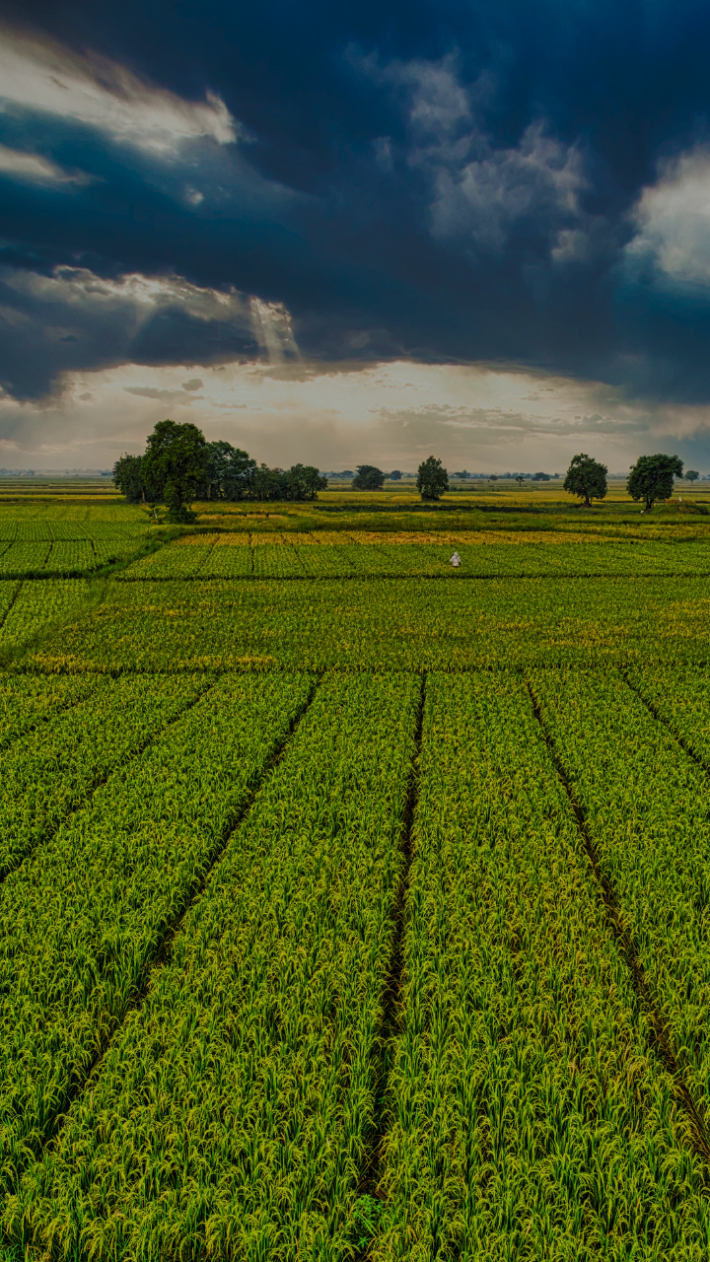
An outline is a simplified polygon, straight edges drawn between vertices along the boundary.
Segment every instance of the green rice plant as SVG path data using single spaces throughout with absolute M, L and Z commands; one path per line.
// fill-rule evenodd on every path
M 12 677 L 0 676 L 0 748 L 4 749 L 29 729 L 43 728 L 45 724 L 52 722 L 57 714 L 84 700 L 97 686 L 98 681 L 104 676 L 79 675 L 75 676 L 48 677 L 16 676 Z
M 640 699 L 616 672 L 532 672 L 531 679 L 545 725 L 597 851 L 600 867 L 615 893 L 623 926 L 634 944 L 648 987 L 691 1093 L 701 1113 L 710 1118 L 710 794 L 707 774 L 684 752 L 665 725 L 653 717 Z
M 209 676 L 199 675 L 170 680 L 161 677 L 129 676 L 114 680 L 107 676 L 92 679 L 88 696 L 68 710 L 57 713 L 51 721 L 16 740 L 3 757 L 0 785 L 0 880 L 58 828 L 67 814 L 76 809 L 98 784 L 127 763 L 127 759 L 150 743 L 168 723 L 180 717 L 210 684 Z
M 495 579 L 469 581 L 453 574 L 445 578 L 332 580 L 298 579 L 280 583 L 267 580 L 111 583 L 102 603 L 31 653 L 25 665 L 39 669 L 171 671 L 251 667 L 460 670 L 518 665 L 561 666 L 643 662 L 702 663 L 708 660 L 707 616 L 710 580 L 702 578 L 647 579 Z M 285 545 L 277 551 L 287 556 L 296 550 Z M 255 557 L 268 549 L 254 548 Z
M 289 544 L 278 546 L 262 545 L 253 548 L 253 575 L 258 578 L 303 578 L 306 572 L 299 553 L 306 549 L 299 549 Z
M 16 578 L 43 571 L 46 566 L 51 550 L 52 545 L 50 541 L 32 543 L 24 542 L 14 542 L 0 557 L 0 577 Z
M 603 1258 L 615 1262 L 705 1258 L 710 1246 L 710 1213 L 703 1161 L 695 1153 L 689 1119 L 678 1106 L 674 1082 L 650 1048 L 654 1030 L 638 1004 L 630 972 L 609 931 L 593 874 L 526 690 L 515 674 L 428 677 L 411 872 L 405 912 L 400 1028 L 391 1046 L 378 1193 L 386 1205 L 367 1256 L 375 1262 L 427 1262 L 447 1258 L 525 1262 Z
M 205 579 L 212 578 L 241 578 L 250 576 L 252 572 L 252 550 L 247 546 L 219 546 L 220 536 L 216 545 L 212 548 L 200 570 L 200 576 Z
M 671 667 L 644 665 L 643 669 L 632 667 L 626 672 L 629 683 L 642 697 L 655 713 L 705 766 L 710 770 L 710 682 L 706 668 L 675 665 Z
M 97 1258 L 257 1258 L 273 1260 L 353 1258 L 373 1216 L 359 1190 L 373 1124 L 383 1012 L 404 856 L 400 845 L 414 748 L 419 679 L 395 676 L 326 677 L 289 747 L 226 849 L 200 901 L 189 911 L 165 965 L 154 975 L 144 1005 L 130 1013 L 87 1090 L 75 1100 L 55 1141 L 7 1201 L 4 1222 L 15 1237 L 65 1259 L 75 1251 Z M 181 753 L 185 774 L 199 783 L 197 768 Z
M 0 650 L 18 644 L 35 636 L 41 631 L 65 620 L 73 610 L 79 611 L 87 595 L 88 589 L 85 579 L 51 579 L 10 583 L 0 583 L 0 588 L 9 590 L 0 594 Z M 3 596 L 6 603 L 6 615 L 2 617 Z
M 0 1184 L 9 1192 L 26 1163 L 50 1135 L 146 980 L 146 971 L 173 926 L 198 891 L 252 789 L 310 695 L 312 684 L 307 676 L 225 676 L 137 760 L 127 762 L 17 870 L 10 873 L 0 887 L 0 1128 L 1 1139 Z
M 185 547 L 167 546 L 148 556 L 139 559 L 125 569 L 117 578 L 124 581 L 137 580 L 194 577 L 200 570 L 212 550 L 211 545 Z

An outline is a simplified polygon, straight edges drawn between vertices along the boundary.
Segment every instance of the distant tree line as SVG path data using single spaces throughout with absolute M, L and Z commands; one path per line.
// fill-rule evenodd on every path
M 177 522 L 189 522 L 196 518 L 189 505 L 195 500 L 309 501 L 316 498 L 319 490 L 325 489 L 328 480 L 315 468 L 298 463 L 287 470 L 260 465 L 245 452 L 225 441 L 208 442 L 198 427 L 189 423 L 181 424 L 168 419 L 157 424 L 147 441 L 144 456 L 124 455 L 116 463 L 113 470 L 113 482 L 130 503 L 165 503 L 168 507 L 168 519 Z

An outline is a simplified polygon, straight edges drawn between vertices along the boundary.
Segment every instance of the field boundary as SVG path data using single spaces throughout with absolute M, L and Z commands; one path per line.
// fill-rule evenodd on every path
M 81 810 L 100 788 L 107 784 L 110 779 L 132 764 L 136 758 L 140 758 L 152 744 L 163 736 L 174 724 L 178 722 L 219 683 L 218 677 L 205 672 L 204 677 L 206 685 L 199 690 L 194 700 L 187 702 L 182 710 L 156 731 L 153 731 L 145 742 L 127 755 L 121 765 L 98 775 L 87 787 L 76 803 L 62 818 L 56 826 L 52 826 L 36 840 L 30 848 L 19 856 L 17 862 L 7 867 L 0 866 L 0 886 L 43 846 L 50 842 L 56 833 Z M 60 714 L 67 712 L 73 707 L 68 705 Z M 27 734 L 24 732 L 19 735 L 18 740 Z M 89 700 L 90 694 L 81 701 Z
M 254 774 L 251 785 L 247 784 L 244 800 L 225 829 L 208 865 L 186 892 L 184 905 L 176 917 L 166 929 L 159 945 L 145 965 L 131 997 L 124 1007 L 115 1024 L 80 1080 L 76 1082 L 67 1096 L 61 1112 L 55 1116 L 31 1157 L 34 1162 L 40 1160 L 56 1141 L 61 1132 L 67 1115 L 76 1099 L 91 1086 L 91 1082 L 100 1074 L 102 1065 L 111 1047 L 121 1032 L 130 1013 L 139 1009 L 146 999 L 154 971 L 168 962 L 173 945 L 189 912 L 203 896 L 215 869 L 223 857 L 232 838 L 252 808 L 259 793 L 285 755 L 300 724 L 310 708 L 322 679 L 322 674 L 311 673 L 310 689 L 293 716 L 286 732 L 262 767 Z M 6 1243 L 12 1246 L 15 1242 L 6 1237 Z M 209 689 L 197 699 L 201 699 Z
M 650 714 L 670 735 L 685 753 L 705 775 L 710 775 L 710 764 L 703 759 L 688 743 L 672 722 L 667 719 L 653 702 L 642 693 L 629 677 L 627 668 L 619 667 L 619 673 L 630 690 L 639 700 Z
M 408 776 L 407 793 L 400 835 L 400 850 L 403 857 L 403 863 L 394 901 L 394 925 L 386 984 L 383 994 L 383 1009 L 379 1036 L 380 1062 L 373 1111 L 374 1118 L 372 1132 L 369 1142 L 370 1154 L 359 1184 L 359 1195 L 376 1195 L 380 1179 L 381 1149 L 386 1132 L 385 1119 L 387 1098 L 392 1061 L 393 1041 L 401 1031 L 403 1014 L 401 1000 L 406 928 L 406 904 L 410 886 L 413 852 L 412 837 L 420 790 L 420 762 L 422 749 L 427 680 L 428 673 L 426 669 L 420 673 L 419 688 L 415 716 L 414 746 Z M 360 1255 L 364 1260 L 367 1256 L 367 1249 Z
M 632 936 L 624 926 L 617 897 L 611 881 L 604 871 L 595 843 L 558 754 L 555 742 L 545 722 L 542 704 L 530 680 L 524 676 L 534 715 L 538 722 L 561 784 L 569 803 L 582 844 L 593 873 L 607 925 L 630 972 L 633 986 L 642 1007 L 650 1020 L 654 1037 L 650 1045 L 671 1077 L 675 1087 L 677 1099 L 689 1118 L 697 1152 L 704 1159 L 708 1184 L 710 1187 L 710 1137 L 704 1112 L 693 1096 L 684 1078 L 662 1010 L 656 1002 L 646 979 L 645 970 Z

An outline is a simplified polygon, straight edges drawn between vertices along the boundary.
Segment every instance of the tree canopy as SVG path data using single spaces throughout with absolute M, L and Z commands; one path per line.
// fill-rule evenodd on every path
M 439 499 L 449 486 L 447 473 L 443 466 L 441 461 L 432 455 L 419 465 L 416 485 L 423 500 L 435 501 Z
M 208 443 L 204 483 L 199 489 L 199 498 L 236 501 L 248 498 L 257 462 L 248 456 L 247 452 L 233 446 L 225 441 L 221 440 Z
M 699 478 L 700 475 L 698 471 L 692 470 L 688 470 L 685 474 L 685 479 L 692 483 Z
M 189 504 L 195 499 L 254 500 L 314 500 L 320 490 L 327 488 L 327 479 L 317 468 L 298 463 L 287 470 L 270 468 L 264 464 L 260 465 L 244 451 L 223 440 L 207 443 L 199 429 L 191 424 L 181 425 L 168 420 L 158 423 L 148 439 L 144 456 L 124 455 L 115 463 L 113 481 L 130 503 L 164 501 L 169 507 L 168 520 L 182 522 L 195 520 Z
M 192 423 L 177 423 L 168 419 L 157 423 L 152 434 L 147 438 L 146 451 L 141 463 L 141 475 L 146 483 L 153 486 L 169 507 L 168 520 L 176 522 L 191 522 L 196 516 L 190 511 L 190 504 L 205 476 L 208 454 L 208 446 L 201 431 Z
M 357 469 L 356 475 L 353 479 L 352 486 L 356 489 L 365 491 L 370 490 L 381 490 L 385 479 L 384 473 L 379 468 L 369 465 L 359 465 Z
M 644 500 L 644 511 L 652 511 L 655 501 L 668 499 L 673 494 L 674 478 L 683 476 L 683 462 L 676 455 L 670 456 L 661 453 L 650 456 L 641 456 L 631 470 L 627 480 L 627 492 L 635 501 Z
M 607 467 L 585 454 L 581 453 L 573 457 L 567 472 L 563 486 L 565 491 L 583 500 L 583 507 L 591 507 L 592 499 L 602 500 L 607 495 Z

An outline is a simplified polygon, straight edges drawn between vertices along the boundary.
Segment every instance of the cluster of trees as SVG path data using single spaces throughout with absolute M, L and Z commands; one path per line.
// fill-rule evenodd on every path
M 423 500 L 434 501 L 440 499 L 442 494 L 447 490 L 449 485 L 447 473 L 440 460 L 431 455 L 419 465 L 416 484 Z M 382 489 L 386 477 L 396 481 L 400 480 L 402 476 L 401 470 L 394 470 L 388 475 L 373 465 L 359 465 L 352 482 L 353 489 L 369 491 Z
M 129 502 L 164 503 L 168 506 L 168 520 L 176 522 L 190 522 L 196 518 L 190 507 L 193 500 L 314 500 L 319 490 L 327 487 L 327 479 L 314 467 L 297 464 L 286 470 L 270 468 L 264 464 L 258 465 L 248 454 L 225 441 L 207 442 L 199 429 L 191 423 L 181 424 L 167 420 L 157 423 L 146 443 L 144 456 L 123 455 L 116 463 L 113 470 L 114 483 Z
M 668 499 L 673 493 L 675 477 L 683 478 L 683 462 L 676 456 L 670 456 L 659 453 L 651 456 L 641 456 L 630 470 L 627 480 L 627 492 L 634 501 L 644 501 L 644 511 L 651 511 L 656 502 Z M 607 466 L 582 453 L 573 457 L 563 484 L 565 490 L 583 501 L 582 507 L 590 507 L 594 499 L 601 500 L 607 495 Z M 699 471 L 689 470 L 684 477 L 692 483 L 699 478 Z

